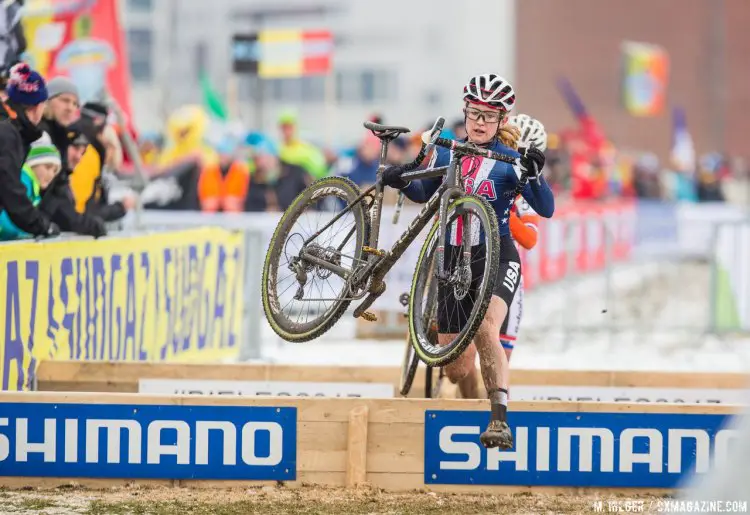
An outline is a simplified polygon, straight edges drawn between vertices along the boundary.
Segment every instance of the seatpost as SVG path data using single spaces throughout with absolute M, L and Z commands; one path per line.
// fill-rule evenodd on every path
M 380 159 L 380 163 L 379 163 L 381 167 L 385 167 L 386 163 L 387 154 L 388 146 L 390 142 L 390 138 L 384 138 L 380 141 L 382 142 L 381 148 Z

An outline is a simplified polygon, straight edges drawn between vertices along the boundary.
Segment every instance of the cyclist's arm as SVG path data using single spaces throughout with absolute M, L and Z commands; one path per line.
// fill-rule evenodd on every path
M 519 216 L 516 211 L 512 211 L 510 217 L 509 226 L 512 237 L 516 241 L 523 247 L 528 250 L 532 249 L 536 245 L 538 237 L 538 228 L 537 230 L 538 219 L 538 215 L 523 215 Z
M 533 210 L 541 216 L 546 218 L 550 218 L 554 215 L 555 205 L 554 196 L 544 177 L 540 174 L 538 180 L 534 179 L 529 180 L 528 184 L 524 188 L 522 192 L 522 197 L 526 200 Z M 513 173 L 513 177 L 518 181 L 518 175 Z
M 422 179 L 411 181 L 406 187 L 401 190 L 407 198 L 417 203 L 425 203 L 436 192 L 443 180 L 440 176 L 434 178 Z M 425 168 L 431 168 L 443 166 L 447 166 L 450 162 L 450 151 L 442 148 L 434 148 L 428 164 Z
M 405 194 L 405 196 L 414 202 L 419 203 L 425 203 L 437 190 L 441 184 L 442 178 L 438 177 L 436 178 L 421 179 L 412 181 L 404 188 L 400 190 Z

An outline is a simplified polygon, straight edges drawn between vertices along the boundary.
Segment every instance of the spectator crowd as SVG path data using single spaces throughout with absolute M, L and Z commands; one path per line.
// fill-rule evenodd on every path
M 104 181 L 106 171 L 115 169 L 123 159 L 119 138 L 107 120 L 107 107 L 100 103 L 80 105 L 78 91 L 74 83 L 66 77 L 56 77 L 48 82 L 24 62 L 11 67 L 0 80 L 0 174 L 3 186 L 0 190 L 0 239 L 5 240 L 29 237 L 49 237 L 64 231 L 96 237 L 107 235 L 105 223 L 121 219 L 135 204 L 135 197 L 130 195 L 117 202 L 109 202 Z
M 136 206 L 136 198 L 145 208 L 213 212 L 252 212 L 285 210 L 297 195 L 314 180 L 331 174 L 346 176 L 360 186 L 374 183 L 380 155 L 380 141 L 364 129 L 358 145 L 333 152 L 300 138 L 297 116 L 288 110 L 278 116 L 278 143 L 267 135 L 243 130 L 230 124 L 217 125 L 200 105 L 187 105 L 174 112 L 167 121 L 164 135 L 145 135 L 137 142 L 138 157 L 123 151 L 124 136 L 105 101 L 81 104 L 76 84 L 62 75 L 47 81 L 23 62 L 3 74 L 0 90 L 0 167 L 3 186 L 0 190 L 0 240 L 53 236 L 65 231 L 99 238 L 107 234 L 107 223 L 117 221 Z M 547 179 L 560 196 L 588 200 L 622 197 L 691 201 L 724 201 L 723 185 L 727 178 L 748 173 L 744 165 L 712 152 L 698 159 L 694 170 L 661 165 L 655 154 L 618 152 L 609 144 L 592 153 L 581 140 L 564 133 L 550 134 L 547 152 Z M 401 136 L 389 145 L 388 160 L 393 165 L 411 160 L 420 147 L 419 130 L 410 135 Z M 137 194 L 129 185 L 136 161 L 148 177 L 148 185 Z M 463 120 L 459 119 L 444 131 L 446 136 L 459 139 L 465 137 Z M 383 119 L 373 114 L 372 121 L 383 123 Z

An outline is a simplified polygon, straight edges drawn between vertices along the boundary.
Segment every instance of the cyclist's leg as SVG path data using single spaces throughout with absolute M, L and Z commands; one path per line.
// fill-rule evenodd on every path
M 504 300 L 497 295 L 493 295 L 486 315 L 473 339 L 478 351 L 483 382 L 493 405 L 493 419 L 497 418 L 501 421 L 505 421 L 507 408 L 507 393 L 509 382 L 509 367 L 507 358 L 505 353 L 497 343 L 497 339 L 502 321 L 506 316 L 508 308 Z
M 508 236 L 501 240 L 500 266 L 497 272 L 493 294 L 488 311 L 474 339 L 479 354 L 482 377 L 491 403 L 492 415 L 488 429 L 479 437 L 483 444 L 488 447 L 510 448 L 513 444 L 511 433 L 506 421 L 509 379 L 509 366 L 506 354 L 497 343 L 500 329 L 520 283 L 520 260 L 516 248 Z
M 449 344 L 455 339 L 467 320 L 465 315 L 471 312 L 472 306 L 469 295 L 463 299 L 456 299 L 452 287 L 442 283 L 438 287 L 438 342 L 441 346 Z M 458 385 L 462 398 L 469 399 L 479 398 L 478 384 L 476 366 L 476 347 L 471 343 L 458 358 L 444 367 L 446 375 L 451 382 Z M 446 263 L 451 270 L 460 254 L 460 247 L 446 246 Z
M 509 362 L 510 361 L 513 350 L 517 341 L 523 312 L 523 306 L 524 288 L 523 277 L 521 277 L 520 283 L 513 300 L 507 315 L 500 330 L 500 344 L 504 351 Z
M 479 394 L 478 381 L 476 365 L 476 348 L 472 342 L 466 349 L 459 358 L 444 367 L 445 373 L 448 378 L 453 384 L 457 384 L 461 393 L 461 397 L 465 399 L 479 399 Z M 439 336 L 440 345 L 447 345 L 455 338 L 456 334 L 444 334 Z

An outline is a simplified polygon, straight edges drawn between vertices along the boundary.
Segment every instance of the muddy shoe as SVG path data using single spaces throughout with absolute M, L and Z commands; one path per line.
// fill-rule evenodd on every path
M 485 431 L 480 436 L 481 443 L 487 448 L 493 448 L 498 447 L 501 449 L 506 450 L 513 447 L 513 439 L 511 431 L 507 423 L 496 420 L 492 420 Z

